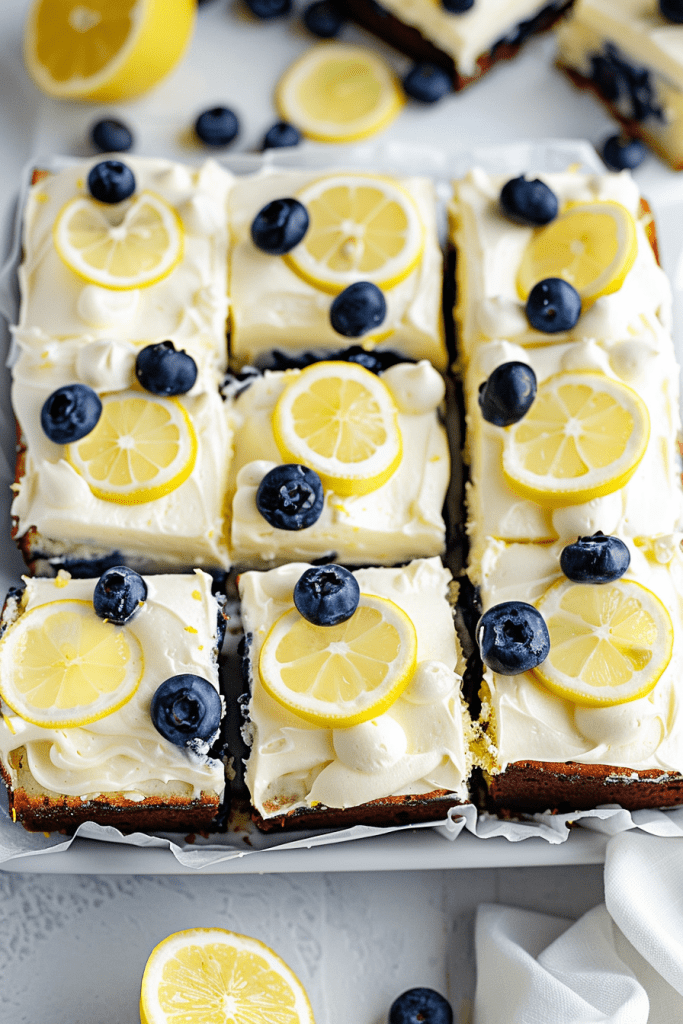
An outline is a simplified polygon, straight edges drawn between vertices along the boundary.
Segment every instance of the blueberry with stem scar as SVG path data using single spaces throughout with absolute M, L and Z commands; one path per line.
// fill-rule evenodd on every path
M 189 746 L 193 740 L 211 742 L 219 729 L 222 715 L 222 703 L 219 693 L 208 680 L 194 674 L 186 673 L 167 678 L 158 688 L 152 699 L 150 713 L 155 728 L 165 739 L 179 747 Z
M 558 333 L 571 330 L 577 324 L 581 311 L 581 299 L 575 288 L 568 282 L 561 278 L 548 278 L 537 283 L 532 289 L 528 297 L 525 310 L 528 321 L 534 329 L 547 333 Z
M 69 444 L 79 440 L 91 432 L 99 421 L 102 411 L 102 403 L 96 392 L 85 384 L 72 384 L 61 387 L 51 394 L 43 405 L 41 412 L 41 426 L 47 437 L 56 444 Z
M 435 990 L 423 986 L 405 991 L 395 1000 L 390 1009 L 388 1019 L 388 1024 L 453 1024 L 453 1013 L 450 1003 Z
M 612 582 L 622 577 L 629 567 L 630 561 L 630 553 L 626 544 L 618 537 L 604 534 L 600 531 L 589 537 L 579 537 L 575 543 L 565 546 L 560 555 L 560 565 L 563 572 L 569 579 L 575 582 L 589 584 L 598 584 Z
M 136 356 L 135 371 L 137 379 L 143 388 L 153 394 L 164 396 L 173 396 L 188 393 L 197 381 L 197 366 L 194 359 L 183 350 L 176 350 L 172 341 L 169 340 L 146 346 Z
M 270 470 L 262 479 L 256 494 L 256 505 L 259 512 L 268 523 L 275 528 L 292 531 L 297 531 L 313 525 L 319 518 L 323 510 L 324 496 L 322 484 L 319 477 L 313 470 L 298 464 L 285 464 Z
M 351 572 L 335 564 L 311 567 L 303 573 L 295 585 L 293 595 L 295 606 L 302 616 L 314 625 L 323 626 L 335 626 L 348 619 L 354 614 L 360 600 L 360 590 L 358 582 Z
M 93 595 L 93 607 L 99 617 L 117 625 L 123 625 L 133 617 L 147 598 L 147 587 L 143 578 L 135 571 L 125 566 L 115 566 L 103 573 L 95 587 Z
M 545 622 L 539 611 L 530 604 L 517 601 L 507 601 L 492 607 L 483 614 L 477 626 L 476 635 L 482 659 L 489 668 L 502 675 L 514 675 L 531 670 L 543 662 L 548 655 L 550 647 L 549 633 Z

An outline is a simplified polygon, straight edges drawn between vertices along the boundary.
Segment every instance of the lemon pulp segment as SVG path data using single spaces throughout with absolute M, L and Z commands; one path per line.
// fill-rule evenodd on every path
M 523 418 L 504 432 L 503 470 L 508 485 L 521 496 L 551 507 L 580 503 L 611 493 L 625 486 L 637 468 L 646 450 L 650 431 L 650 422 L 647 408 L 636 392 L 619 382 L 595 372 L 559 373 L 540 384 L 532 407 Z
M 533 671 L 549 689 L 568 700 L 587 706 L 609 706 L 638 699 L 651 691 L 670 662 L 673 646 L 673 627 L 668 611 L 656 595 L 636 582 L 624 578 L 609 584 L 579 584 L 563 579 L 549 588 L 536 605 L 545 618 L 550 637 L 549 657 Z
M 143 672 L 143 656 L 137 637 L 124 627 L 117 627 L 98 618 L 90 601 L 64 600 L 41 605 L 21 615 L 0 643 L 0 694 L 10 708 L 27 721 L 48 728 L 66 728 L 93 722 L 115 711 L 129 700 L 138 688 Z

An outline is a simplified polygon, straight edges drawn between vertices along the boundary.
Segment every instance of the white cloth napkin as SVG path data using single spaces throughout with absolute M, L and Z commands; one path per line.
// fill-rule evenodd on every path
M 498 905 L 482 905 L 478 911 L 476 927 L 477 981 L 473 1024 L 683 1024 L 683 840 L 626 832 L 614 837 L 608 842 L 605 869 L 605 902 L 574 923 L 565 919 Z

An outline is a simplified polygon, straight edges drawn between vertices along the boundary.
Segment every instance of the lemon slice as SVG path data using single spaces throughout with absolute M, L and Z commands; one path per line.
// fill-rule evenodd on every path
M 578 704 L 595 707 L 609 706 L 638 699 L 649 694 L 671 660 L 673 645 L 673 627 L 669 613 L 658 597 L 640 584 L 623 578 L 609 584 L 591 585 L 561 580 L 550 587 L 536 605 L 546 621 L 550 637 L 550 652 L 547 659 L 533 671 L 548 688 L 562 697 Z
M 284 74 L 277 85 L 276 102 L 282 118 L 295 124 L 307 138 L 323 142 L 344 142 L 365 138 L 382 130 L 398 115 L 404 103 L 404 96 L 396 77 L 388 65 L 372 51 L 361 46 L 337 43 L 322 43 L 307 50 Z
M 635 262 L 638 244 L 634 219 L 625 207 L 613 200 L 583 204 L 574 204 L 547 226 L 535 232 L 525 251 L 518 271 L 517 284 L 520 297 L 525 301 L 535 284 L 547 278 L 563 278 L 577 290 L 584 304 L 618 290 Z
M 104 500 L 125 504 L 139 504 L 155 500 L 178 488 L 192 473 L 197 456 L 197 439 L 191 420 L 182 405 L 176 399 L 145 395 L 119 393 L 102 397 L 103 407 L 101 416 L 95 428 L 81 440 L 67 446 L 66 457 L 70 464 L 87 482 L 94 495 Z
M 113 101 L 138 96 L 157 83 L 179 60 L 192 35 L 196 8 L 195 0 L 36 0 L 30 10 L 24 36 L 24 57 L 27 68 L 37 86 L 48 94 L 62 98 Z
M 83 725 L 103 718 L 127 703 L 138 688 L 143 673 L 143 655 L 137 638 L 124 627 L 117 627 L 98 618 L 90 601 L 64 600 L 41 605 L 21 615 L 0 642 L 0 694 L 9 707 L 23 719 L 46 728 L 65 728 Z
M 183 248 L 183 224 L 174 210 L 161 197 L 149 192 L 142 192 L 130 201 L 122 218 L 118 206 L 109 206 L 83 196 L 72 200 L 60 212 L 53 229 L 54 244 L 60 257 L 69 268 L 89 282 L 112 290 L 126 290 L 147 287 L 166 277 L 181 259 Z
M 418 210 L 409 193 L 388 179 L 366 175 L 337 175 L 320 179 L 298 193 L 297 198 L 307 208 L 310 224 L 304 240 L 283 258 L 294 271 L 314 286 L 335 294 L 359 279 L 369 281 L 384 289 L 390 289 L 408 276 L 417 266 L 424 248 L 424 232 Z
M 170 935 L 155 947 L 144 970 L 141 987 L 140 1014 L 142 1024 L 275 1024 L 314 1024 L 313 1013 L 305 990 L 288 965 L 271 949 L 256 939 L 218 928 L 194 928 Z
M 351 618 L 336 626 L 317 626 L 305 620 L 295 608 L 285 613 L 274 623 L 262 647 L 259 662 L 260 677 L 265 690 L 278 702 L 300 717 L 322 728 L 340 728 L 360 724 L 385 712 L 404 691 L 416 668 L 417 638 L 414 625 L 405 612 L 390 600 L 361 593 L 358 606 Z
M 596 372 L 559 373 L 540 384 L 534 402 L 524 418 L 504 431 L 503 472 L 510 487 L 522 496 L 551 507 L 582 503 L 613 492 L 625 486 L 637 468 L 645 452 L 649 438 L 650 422 L 647 408 L 636 392 L 623 384 Z
M 304 464 L 318 473 L 324 485 L 343 496 L 364 494 L 375 490 L 388 480 L 401 462 L 402 444 L 395 403 L 388 389 L 375 374 L 354 363 L 331 361 L 313 364 L 293 377 L 280 397 L 273 412 L 273 429 L 276 442 L 285 461 Z

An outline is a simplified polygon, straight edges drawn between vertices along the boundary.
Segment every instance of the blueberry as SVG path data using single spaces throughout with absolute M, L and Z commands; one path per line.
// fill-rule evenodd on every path
M 144 347 L 136 357 L 135 369 L 136 377 L 143 388 L 156 395 L 169 396 L 184 394 L 191 390 L 197 378 L 197 366 L 194 359 L 183 350 L 176 350 L 172 341 L 168 340 Z
M 56 444 L 68 444 L 81 439 L 91 432 L 98 423 L 102 410 L 102 404 L 96 392 L 85 384 L 70 384 L 62 387 L 53 392 L 44 403 L 41 412 L 41 425 L 46 436 Z
M 453 1012 L 449 1002 L 437 992 L 429 988 L 421 987 L 408 990 L 398 997 L 391 1006 L 388 1018 L 388 1024 L 453 1024 Z
M 370 282 L 358 281 L 347 287 L 333 300 L 330 311 L 330 321 L 334 330 L 345 337 L 359 337 L 379 326 L 386 316 L 386 301 L 383 294 L 377 286 Z
M 464 13 L 473 7 L 475 0 L 441 0 L 443 8 L 450 13 Z
M 154 726 L 163 737 L 175 745 L 181 747 L 189 746 L 192 740 L 212 741 L 220 726 L 222 714 L 222 704 L 220 696 L 212 684 L 201 676 L 185 673 L 167 678 L 157 689 L 152 698 L 150 712 Z
M 142 577 L 135 571 L 125 566 L 115 566 L 103 573 L 96 584 L 93 595 L 93 607 L 98 616 L 117 625 L 123 625 L 130 620 L 147 598 L 147 587 Z
M 285 255 L 301 242 L 309 226 L 308 210 L 295 198 L 282 198 L 270 202 L 258 212 L 251 226 L 251 236 L 254 243 L 261 250 L 271 255 Z
M 578 320 L 581 312 L 581 299 L 575 288 L 562 278 L 547 278 L 534 286 L 529 294 L 526 305 L 527 319 L 532 327 L 545 333 L 557 333 L 567 331 L 574 327 Z
M 537 226 L 547 224 L 557 216 L 559 205 L 556 195 L 545 183 L 538 179 L 529 180 L 521 176 L 509 180 L 503 187 L 500 196 L 500 205 L 503 212 L 509 219 L 517 223 Z
M 275 123 L 268 131 L 264 138 L 262 149 L 294 147 L 301 142 L 301 135 L 298 129 L 293 125 L 287 122 L 281 121 Z
M 523 418 L 529 410 L 535 398 L 537 387 L 535 372 L 528 364 L 512 360 L 495 368 L 487 380 L 480 386 L 478 399 L 483 418 L 496 426 L 505 427 L 517 422 Z
M 133 144 L 133 135 L 124 123 L 114 119 L 103 119 L 92 126 L 90 135 L 93 145 L 102 152 L 121 152 L 129 150 Z
M 239 121 L 234 112 L 228 108 L 219 106 L 205 110 L 198 117 L 195 122 L 194 129 L 197 136 L 206 145 L 214 147 L 222 147 L 228 145 L 237 136 L 239 129 Z
M 134 174 L 128 166 L 121 161 L 113 160 L 108 160 L 96 164 L 89 172 L 87 181 L 90 194 L 98 201 L 109 204 L 119 203 L 128 198 L 134 193 L 136 186 Z
M 319 518 L 322 512 L 324 501 L 323 487 L 319 477 L 314 471 L 302 465 L 294 464 L 284 464 L 273 469 L 264 476 L 257 490 L 256 503 L 259 512 L 268 523 L 276 528 L 292 531 L 304 529 L 314 524 Z
M 592 55 L 591 60 L 591 78 L 601 96 L 608 101 L 614 101 L 618 98 L 620 90 L 620 73 L 614 62 L 609 56 L 599 55 Z
M 683 0 L 659 0 L 659 8 L 662 15 L 668 20 L 677 24 L 683 24 Z
M 433 64 L 427 62 L 415 64 L 403 79 L 403 87 L 406 94 L 417 101 L 427 104 L 435 103 L 449 93 L 452 88 L 452 80 L 450 75 L 443 69 Z
M 549 653 L 550 643 L 547 626 L 540 612 L 531 605 L 517 601 L 508 601 L 491 607 L 479 620 L 476 633 L 482 659 L 493 671 L 503 675 L 515 675 L 532 669 L 543 662 Z
M 290 13 L 292 6 L 292 0 L 245 0 L 250 11 L 258 18 L 262 20 L 269 20 L 284 16 Z
M 617 134 L 606 139 L 602 147 L 602 159 L 608 168 L 615 171 L 620 171 L 626 169 L 635 169 L 642 163 L 648 153 L 645 145 L 640 139 L 630 138 Z
M 320 626 L 334 626 L 349 619 L 354 613 L 358 605 L 360 597 L 360 587 L 352 573 L 337 564 L 312 567 L 304 572 L 295 585 L 293 595 L 295 606 L 303 617 L 313 624 Z
M 576 542 L 565 547 L 560 554 L 560 565 L 563 572 L 570 580 L 578 583 L 595 584 L 612 582 L 624 575 L 630 565 L 630 553 L 626 544 L 620 539 L 614 536 L 605 535 L 600 531 L 589 537 L 579 537 Z
M 303 18 L 306 28 L 313 34 L 320 38 L 333 38 L 338 34 L 346 20 L 338 4 L 331 0 L 316 0 L 304 10 Z
M 389 349 L 381 351 L 377 350 L 367 351 L 358 345 L 352 345 L 332 355 L 335 360 L 346 361 L 358 364 L 376 375 L 399 363 L 414 362 L 394 350 Z

